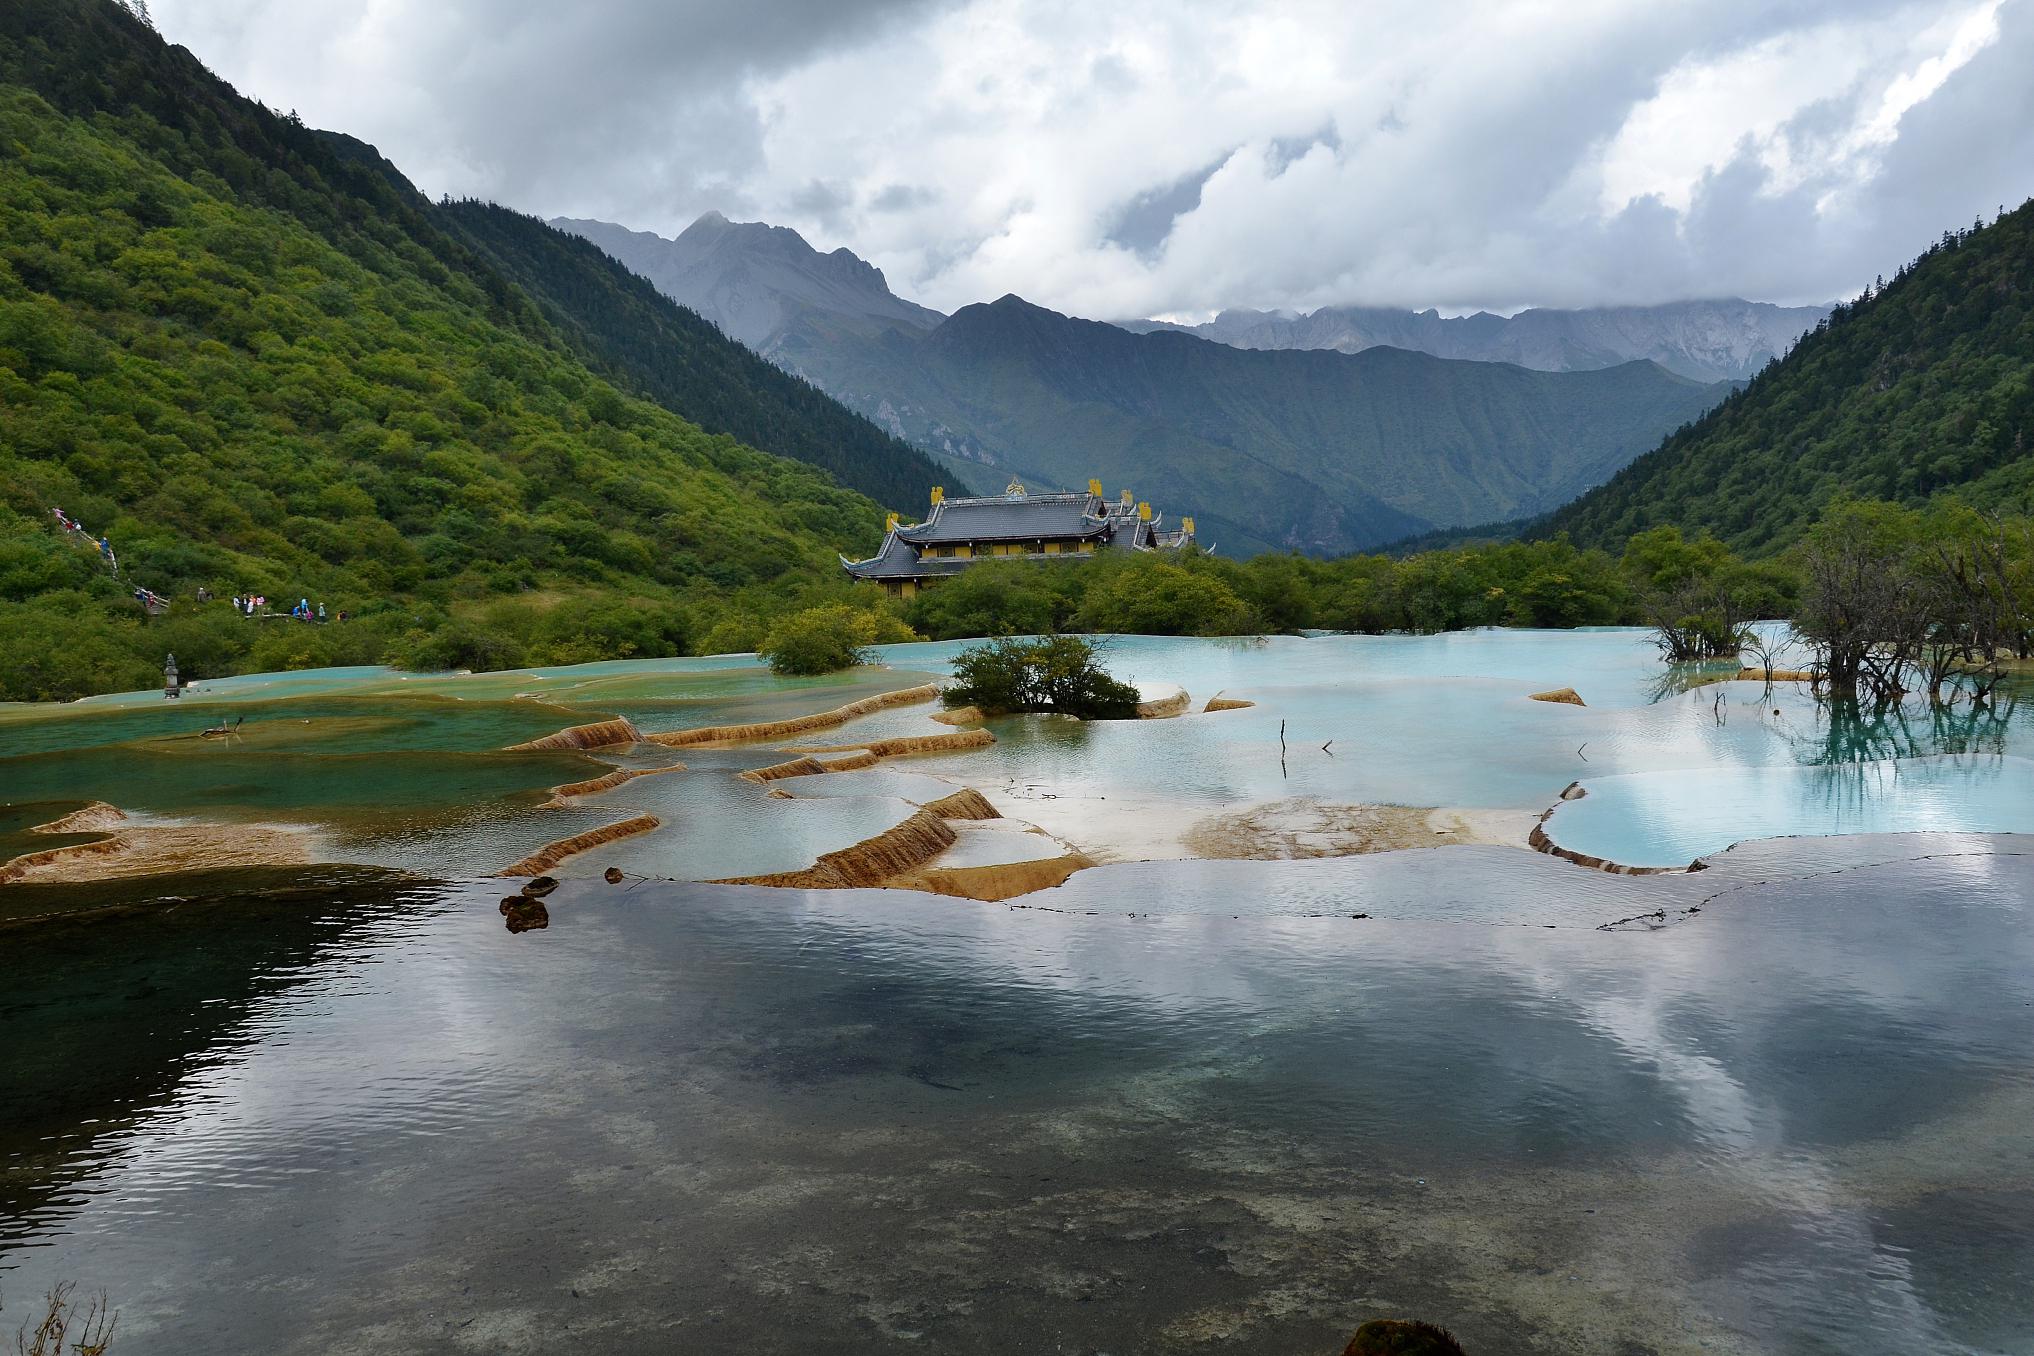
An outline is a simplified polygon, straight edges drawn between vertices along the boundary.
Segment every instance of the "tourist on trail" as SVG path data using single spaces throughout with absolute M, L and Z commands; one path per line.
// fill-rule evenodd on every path
M 326 620 L 326 611 L 324 603 L 320 602 L 317 606 L 317 620 L 322 623 Z

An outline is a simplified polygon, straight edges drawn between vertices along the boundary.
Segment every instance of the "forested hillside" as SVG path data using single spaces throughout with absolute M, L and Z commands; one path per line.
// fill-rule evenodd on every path
M 443 208 L 464 235 L 492 264 L 538 302 L 547 318 L 603 373 L 713 431 L 731 433 L 743 442 L 820 466 L 849 486 L 893 507 L 910 508 L 924 503 L 934 483 L 956 488 L 954 478 L 938 469 L 926 454 L 892 436 L 813 386 L 725 336 L 699 314 L 676 303 L 586 239 L 498 205 L 464 201 L 447 203 Z
M 106 0 L 21 0 L 0 11 L 0 449 L 0 697 L 36 697 L 147 683 L 172 648 L 190 673 L 397 658 L 430 665 L 678 651 L 715 621 L 842 588 L 832 553 L 880 530 L 881 508 L 819 471 L 705 431 L 636 392 L 626 351 L 604 353 L 564 300 L 528 293 L 378 163 L 240 98 Z M 190 607 L 199 587 L 219 596 L 259 591 L 279 606 L 304 596 L 351 615 L 345 626 L 247 622 L 225 606 Z M 121 568 L 117 579 L 75 533 L 56 532 L 52 507 L 110 538 Z M 143 621 L 134 586 L 175 599 L 172 614 Z M 645 300 L 632 315 L 644 332 L 677 313 Z M 795 411 L 756 415 L 764 428 L 794 428 Z M 742 368 L 702 363 L 705 381 Z M 811 428 L 843 417 L 824 405 Z
M 1768 552 L 1792 543 L 1838 497 L 1886 499 L 1912 506 L 1951 493 L 1981 507 L 2025 511 L 2034 504 L 2034 202 L 1985 225 L 1950 234 L 1891 280 L 1844 306 L 1738 394 L 1533 530 L 1566 533 L 1580 543 L 1611 545 L 1658 523 L 1710 530 L 1743 551 Z

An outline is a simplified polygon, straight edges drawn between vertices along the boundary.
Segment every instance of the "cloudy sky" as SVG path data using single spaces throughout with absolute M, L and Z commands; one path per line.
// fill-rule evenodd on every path
M 487 197 L 543 216 L 597 217 L 671 236 L 706 209 L 796 227 L 821 249 L 845 244 L 885 269 L 895 290 L 943 310 L 1012 292 L 1077 315 L 1200 315 L 1225 306 L 1399 305 L 1457 310 L 1656 302 L 1701 295 L 1812 302 L 1850 294 L 1942 233 L 2034 195 L 2034 0 L 1630 0 L 1388 0 L 1263 4 L 1153 0 L 266 0 L 152 0 L 157 26 L 253 98 L 373 142 L 427 192 Z

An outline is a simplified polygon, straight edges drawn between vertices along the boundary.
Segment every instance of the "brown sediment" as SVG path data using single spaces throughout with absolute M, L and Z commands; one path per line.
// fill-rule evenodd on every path
M 639 814 L 628 819 L 553 842 L 498 872 L 499 876 L 510 877 L 539 875 L 569 858 L 594 847 L 660 828 L 661 821 L 655 815 Z
M 936 699 L 940 689 L 935 683 L 879 694 L 827 711 L 777 721 L 705 727 L 655 734 L 646 737 L 652 742 L 671 747 L 687 747 L 773 740 L 837 726 L 863 715 L 899 706 L 915 704 Z
M 1577 692 L 1571 687 L 1557 689 L 1531 694 L 1530 699 L 1535 701 L 1583 706 L 1587 705 Z
M 137 877 L 183 871 L 253 866 L 298 865 L 312 861 L 312 836 L 304 831 L 264 825 L 206 825 L 126 826 L 104 839 L 23 854 L 0 865 L 0 883 L 43 881 L 67 883 Z
M 878 758 L 925 753 L 934 753 L 991 746 L 996 742 L 994 735 L 986 729 L 965 730 L 936 735 L 901 737 L 856 744 L 792 746 L 785 751 L 808 754 L 865 751 Z
M 709 883 L 758 885 L 805 889 L 842 889 L 881 886 L 893 877 L 918 869 L 957 842 L 957 835 L 941 816 L 922 807 L 899 825 L 844 849 L 821 855 L 812 866 L 802 870 L 720 880 Z
M 536 739 L 508 746 L 505 751 L 522 752 L 556 750 L 578 750 L 641 742 L 644 736 L 627 718 L 616 718 L 566 728 Z
M 964 788 L 949 795 L 924 803 L 922 808 L 949 820 L 985 820 L 1002 818 L 1001 814 L 979 791 L 972 788 Z
M 1787 681 L 1802 682 L 1814 682 L 1818 677 L 1812 671 L 1792 669 L 1764 669 L 1752 667 L 1744 667 L 1734 678 L 1740 681 L 1771 682 Z
M 1255 706 L 1254 702 L 1249 700 L 1226 698 L 1218 694 L 1208 700 L 1203 709 L 1203 714 L 1229 710 L 1251 708 Z
M 1163 719 L 1176 717 L 1185 714 L 1190 706 L 1190 695 L 1183 689 L 1166 696 L 1138 702 L 1135 713 L 1139 719 Z
M 1329 804 L 1310 797 L 1297 797 L 1206 818 L 1184 830 L 1179 840 L 1192 857 L 1214 859 L 1283 860 L 1326 858 L 1477 842 L 1484 838 L 1457 813 L 1454 827 L 1437 829 L 1434 820 L 1439 811 L 1426 807 L 1356 804 Z
M 829 760 L 819 760 L 808 755 L 738 774 L 744 780 L 761 783 L 799 777 L 861 770 L 878 765 L 880 759 L 873 753 L 861 750 L 840 758 Z
M 930 718 L 936 722 L 952 726 L 980 723 L 984 718 L 984 713 L 978 707 L 971 704 L 933 714 Z
M 988 902 L 998 901 L 1062 885 L 1075 872 L 1096 865 L 1092 859 L 1078 852 L 1062 856 L 1021 862 L 949 868 L 929 868 L 892 877 L 884 883 L 886 888 L 905 889 Z
M 743 780 L 758 783 L 763 783 L 790 778 L 812 775 L 824 775 L 828 770 L 827 766 L 816 759 L 807 755 L 784 762 L 742 772 L 738 776 Z
M 552 798 L 545 808 L 559 808 L 568 798 L 595 794 L 612 789 L 636 778 L 686 770 L 684 764 L 673 764 L 668 766 L 644 769 L 615 769 L 602 776 L 582 781 L 563 784 L 552 788 Z
M 56 835 L 114 831 L 127 820 L 125 813 L 109 803 L 95 800 L 53 821 L 33 826 L 29 832 Z

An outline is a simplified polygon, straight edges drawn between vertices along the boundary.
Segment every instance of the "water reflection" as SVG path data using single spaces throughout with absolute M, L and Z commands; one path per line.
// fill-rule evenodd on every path
M 2033 863 L 2009 856 L 1913 861 L 1826 875 L 1821 858 L 1768 858 L 1683 881 L 1729 894 L 1695 925 L 1642 935 L 1296 918 L 1230 921 L 1230 884 L 1169 879 L 1194 915 L 1084 918 L 871 892 L 805 895 L 658 885 L 558 887 L 573 924 L 532 940 L 503 934 L 497 889 L 452 887 L 380 900 L 336 887 L 300 915 L 340 920 L 217 1013 L 204 1001 L 214 970 L 177 989 L 195 1017 L 151 1082 L 64 1100 L 8 1070 L 7 1106 L 25 1092 L 58 1110 L 7 1160 L 13 1232 L 0 1247 L 11 1293 L 74 1275 L 111 1289 L 138 1347 L 206 1350 L 222 1329 L 261 1351 L 326 1351 L 367 1330 L 382 1349 L 550 1350 L 594 1330 L 603 1349 L 1141 1350 L 1214 1330 L 1233 1351 L 1326 1351 L 1363 1317 L 1413 1311 L 1443 1318 L 1472 1351 L 1937 1351 L 2025 1349 L 2034 1335 L 2034 1294 L 2015 1280 L 2034 1243 L 2023 1177 L 2034 1105 Z M 7 997 L 10 1036 L 115 1052 L 177 1007 L 94 1005 L 54 978 Z M 193 949 L 174 910 L 80 931 L 63 943 L 68 972 L 116 980 Z M 1448 887 L 1440 871 L 1398 881 L 1407 895 Z

